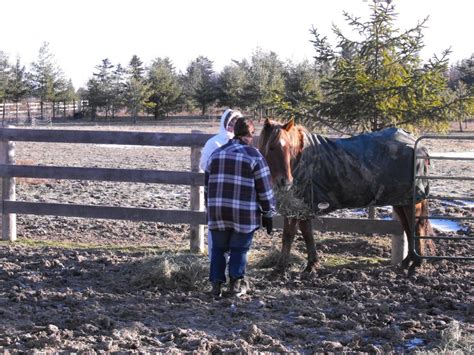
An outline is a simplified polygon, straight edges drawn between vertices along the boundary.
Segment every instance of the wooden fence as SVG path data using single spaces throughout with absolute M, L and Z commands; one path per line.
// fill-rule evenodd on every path
M 88 100 L 74 100 L 70 102 L 59 101 L 54 103 L 50 102 L 44 102 L 42 110 L 40 102 L 30 100 L 26 100 L 17 103 L 7 102 L 0 104 L 0 117 L 3 122 L 12 122 L 12 124 L 20 124 L 39 125 L 45 123 L 51 123 L 52 118 L 69 117 L 74 117 L 76 114 L 81 113 L 88 108 Z
M 172 224 L 191 224 L 190 247 L 192 252 L 204 252 L 204 227 L 206 220 L 204 209 L 203 194 L 204 174 L 200 172 L 198 165 L 202 146 L 211 135 L 194 132 L 190 133 L 164 133 L 112 131 L 0 128 L 0 176 L 2 180 L 1 212 L 2 216 L 2 240 L 16 241 L 16 214 L 50 215 L 89 218 L 117 219 L 124 220 L 160 222 Z M 174 210 L 69 204 L 16 201 L 15 186 L 15 177 L 55 179 L 71 179 L 104 181 L 154 183 L 190 186 L 190 198 L 191 210 Z M 161 146 L 177 146 L 190 148 L 191 172 L 150 170 L 45 166 L 15 165 L 15 141 L 59 143 L 106 144 Z M 399 262 L 405 253 L 403 230 L 396 220 L 350 219 L 319 217 L 313 220 L 313 229 L 324 232 L 328 231 L 371 234 L 392 234 L 392 262 Z M 274 221 L 275 228 L 283 228 L 283 218 L 278 215 Z

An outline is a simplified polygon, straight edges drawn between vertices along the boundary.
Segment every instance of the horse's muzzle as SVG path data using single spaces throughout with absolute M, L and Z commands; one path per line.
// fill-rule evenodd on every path
M 292 186 L 292 181 L 291 181 L 286 178 L 282 177 L 278 177 L 275 179 L 275 183 L 277 187 L 277 188 L 282 189 L 285 191 L 288 191 Z

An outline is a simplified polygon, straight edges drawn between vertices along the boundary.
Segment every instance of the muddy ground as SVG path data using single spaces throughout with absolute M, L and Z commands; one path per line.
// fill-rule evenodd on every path
M 0 351 L 5 353 L 64 352 L 106 353 L 111 352 L 290 352 L 304 353 L 327 352 L 407 353 L 428 350 L 438 352 L 453 345 L 467 353 L 472 352 L 474 323 L 473 263 L 445 260 L 429 261 L 412 277 L 390 263 L 390 236 L 332 233 L 316 233 L 322 265 L 318 272 L 304 275 L 305 253 L 303 240 L 297 238 L 289 272 L 275 275 L 273 268 L 280 244 L 281 230 L 270 236 L 260 230 L 256 233 L 254 247 L 249 258 L 248 278 L 252 290 L 241 299 L 225 298 L 215 302 L 209 293 L 207 256 L 189 254 L 189 226 L 152 223 L 18 215 L 18 243 L 0 242 Z M 18 179 L 17 200 L 184 209 L 189 209 L 189 188 L 184 186 L 49 180 Z M 16 143 L 16 160 L 40 165 L 155 168 L 166 170 L 190 170 L 189 148 L 143 148 L 31 143 Z M 210 121 L 205 123 L 162 124 L 158 127 L 103 127 L 99 129 L 154 130 L 162 132 L 189 132 L 195 128 L 211 134 L 217 130 L 217 122 Z M 472 216 L 474 207 L 463 201 L 441 200 L 431 201 L 431 210 L 434 215 Z M 433 181 L 432 191 L 438 195 L 473 195 L 470 181 Z M 472 176 L 472 164 L 458 161 L 433 162 L 434 174 Z M 457 242 L 436 241 L 439 255 L 474 256 L 471 241 Z M 474 141 L 441 141 L 427 142 L 432 151 L 474 152 Z M 454 228 L 435 228 L 438 236 L 474 236 L 471 221 L 460 221 Z M 365 218 L 365 211 L 335 211 L 334 216 Z M 378 209 L 379 219 L 390 216 L 390 209 Z

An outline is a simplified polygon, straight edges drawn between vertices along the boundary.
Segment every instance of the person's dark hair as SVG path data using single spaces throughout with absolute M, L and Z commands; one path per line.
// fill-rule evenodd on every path
M 250 118 L 246 117 L 241 117 L 237 119 L 237 120 L 234 127 L 234 137 L 237 138 L 248 136 L 254 137 L 253 136 L 255 130 L 253 122 Z

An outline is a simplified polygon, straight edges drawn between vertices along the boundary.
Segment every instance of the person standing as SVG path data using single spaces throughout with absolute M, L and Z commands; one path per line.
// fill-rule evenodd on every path
M 202 151 L 199 165 L 201 170 L 205 171 L 209 158 L 214 151 L 216 149 L 227 143 L 229 139 L 233 138 L 234 134 L 234 126 L 235 122 L 238 118 L 243 116 L 240 111 L 230 109 L 226 109 L 221 116 L 220 120 L 219 133 L 212 137 L 206 142 Z M 211 260 L 212 248 L 212 240 L 211 233 L 208 229 L 208 254 L 209 260 Z
M 214 151 L 216 149 L 228 142 L 228 140 L 233 138 L 234 134 L 234 127 L 236 119 L 243 116 L 240 111 L 230 109 L 226 109 L 221 116 L 220 121 L 219 132 L 208 140 L 205 144 L 202 151 L 199 165 L 201 170 L 205 171 L 207 164 L 209 158 Z
M 244 279 L 247 261 L 247 253 L 251 246 L 254 233 L 261 225 L 266 228 L 268 234 L 272 234 L 272 218 L 276 211 L 270 171 L 264 158 L 257 149 L 249 145 L 252 140 L 255 129 L 252 121 L 248 118 L 241 117 L 236 120 L 234 131 L 234 138 L 230 140 L 211 154 L 205 172 L 205 197 L 208 227 L 212 236 L 212 246 L 210 272 L 210 281 L 212 285 L 212 293 L 215 298 L 220 298 L 222 294 L 222 287 L 226 282 L 226 264 L 225 253 L 229 252 L 228 272 L 230 281 L 229 286 L 229 294 L 239 296 L 245 294 L 247 290 L 247 283 Z

